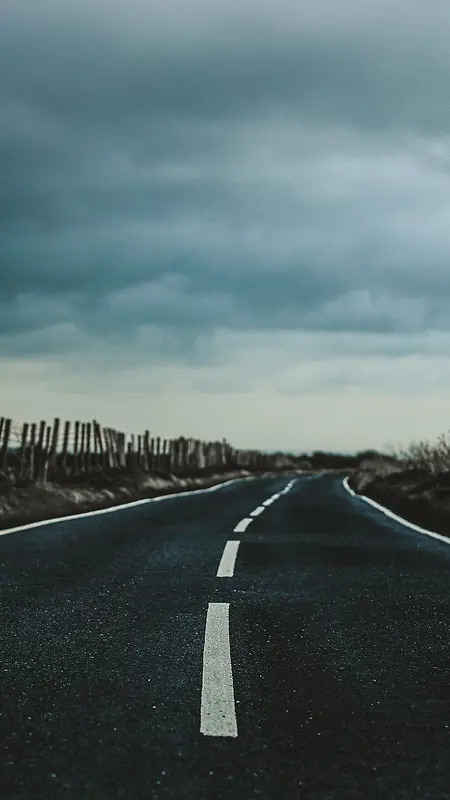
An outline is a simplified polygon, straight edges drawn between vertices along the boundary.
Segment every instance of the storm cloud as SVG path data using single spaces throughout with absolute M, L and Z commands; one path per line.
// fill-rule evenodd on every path
M 366 420 L 371 418 L 369 398 L 395 384 L 396 393 L 445 392 L 450 381 L 431 379 L 450 352 L 449 322 L 450 158 L 450 6 L 442 2 L 426 7 L 417 1 L 361 2 L 226 2 L 119 3 L 85 0 L 68 9 L 56 1 L 2 0 L 0 20 L 0 356 L 9 376 L 8 402 L 22 391 L 24 365 L 41 364 L 58 392 L 112 384 L 133 369 L 132 386 L 155 392 L 171 389 L 196 395 L 258 392 L 263 407 L 266 389 L 290 398 L 318 392 L 333 405 L 336 395 L 357 384 L 367 390 Z M 369 428 L 365 440 L 347 433 L 348 446 L 380 444 L 381 428 L 372 441 Z M 264 441 L 287 446 L 288 431 L 280 429 Z M 174 416 L 158 417 L 170 432 Z M 33 416 L 30 405 L 21 405 L 21 413 Z M 151 387 L 141 376 L 152 369 Z M 201 416 L 192 419 L 201 436 Z

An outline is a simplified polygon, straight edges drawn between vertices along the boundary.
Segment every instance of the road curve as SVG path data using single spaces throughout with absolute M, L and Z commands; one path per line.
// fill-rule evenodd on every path
M 239 481 L 214 491 L 182 496 L 0 536 L 2 702 L 1 707 L 0 767 L 2 800 L 85 800 L 210 798 L 216 800 L 357 798 L 439 800 L 450 798 L 450 704 L 449 679 L 450 545 L 406 527 L 346 491 L 339 476 L 320 476 Z

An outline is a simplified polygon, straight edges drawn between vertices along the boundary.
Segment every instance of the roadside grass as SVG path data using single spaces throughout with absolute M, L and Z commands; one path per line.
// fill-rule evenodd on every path
M 400 516 L 420 526 L 446 535 L 450 534 L 450 439 L 443 433 L 435 443 L 424 440 L 412 441 L 407 447 L 400 445 L 390 450 L 391 454 L 363 460 L 349 477 L 348 482 L 351 488 L 357 493 L 371 498 Z
M 425 470 L 434 476 L 450 470 L 450 442 L 444 433 L 437 440 L 434 444 L 426 440 L 413 441 L 410 445 L 405 448 L 399 448 L 395 454 L 397 459 L 404 464 L 406 469 L 412 469 Z

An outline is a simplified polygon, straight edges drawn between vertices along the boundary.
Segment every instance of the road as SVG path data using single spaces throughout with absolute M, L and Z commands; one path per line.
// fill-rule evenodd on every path
M 261 479 L 236 482 L 215 491 L 186 495 L 0 536 L 2 720 L 1 747 L 2 800 L 84 800 L 210 798 L 215 800 L 363 798 L 450 799 L 450 701 L 449 678 L 450 546 L 401 525 L 347 492 L 336 474 L 316 477 Z

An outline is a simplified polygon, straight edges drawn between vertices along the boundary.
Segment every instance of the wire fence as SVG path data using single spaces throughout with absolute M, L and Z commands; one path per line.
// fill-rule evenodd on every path
M 140 434 L 126 434 L 109 427 L 102 426 L 97 420 L 85 421 L 63 421 L 56 417 L 50 425 L 44 420 L 37 422 L 14 422 L 11 418 L 0 417 L 0 473 L 21 481 L 44 482 L 90 474 L 94 472 L 110 472 L 120 470 L 164 471 L 174 474 L 217 468 L 241 468 L 268 469 L 279 465 L 282 454 L 266 454 L 253 450 L 238 450 L 229 445 L 226 440 L 209 442 L 183 437 L 172 439 L 151 436 L 150 431 L 146 430 Z

